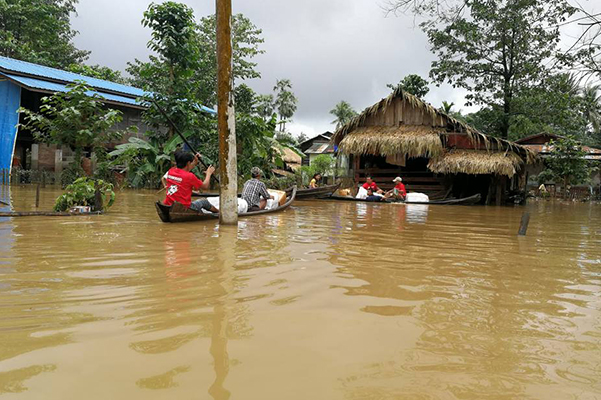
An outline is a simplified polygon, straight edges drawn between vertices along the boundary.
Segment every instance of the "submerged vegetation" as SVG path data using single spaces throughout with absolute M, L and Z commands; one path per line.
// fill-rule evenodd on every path
M 83 177 L 76 180 L 71 184 L 66 187 L 64 193 L 58 197 L 55 203 L 54 211 L 59 212 L 67 211 L 73 207 L 78 206 L 90 206 L 93 211 L 105 211 L 113 205 L 115 200 L 115 194 L 113 190 L 113 184 L 100 180 L 96 180 Z M 100 196 L 100 204 L 97 204 L 97 196 Z

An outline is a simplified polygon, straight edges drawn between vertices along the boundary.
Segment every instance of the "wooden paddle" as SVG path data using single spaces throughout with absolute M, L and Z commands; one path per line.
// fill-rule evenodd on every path
M 183 141 L 190 149 L 194 154 L 199 154 L 188 141 L 179 129 L 167 114 L 158 104 L 154 99 L 152 101 L 161 114 L 162 114 L 171 126 L 180 137 Z M 200 157 L 199 159 L 200 162 L 205 169 L 209 168 Z M 221 183 L 215 174 L 211 176 L 216 180 L 219 185 Z M 162 190 L 158 192 L 160 193 L 162 191 Z

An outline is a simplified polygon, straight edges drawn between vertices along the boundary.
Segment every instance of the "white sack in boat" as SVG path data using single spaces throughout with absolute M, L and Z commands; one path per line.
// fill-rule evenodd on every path
M 268 199 L 267 201 L 266 210 L 272 210 L 278 207 L 279 206 L 280 198 L 281 196 L 276 192 L 274 192 L 270 193 L 274 196 L 274 199 Z
M 238 214 L 242 214 L 247 212 L 248 210 L 248 204 L 246 200 L 239 198 L 238 199 Z M 219 205 L 220 198 L 218 197 L 208 197 L 207 199 L 211 205 L 217 209 L 219 209 Z
M 429 198 L 426 194 L 422 193 L 419 193 L 413 192 L 411 193 L 407 193 L 405 201 L 408 202 L 429 202 Z
M 366 199 L 367 195 L 367 190 L 365 189 L 366 188 L 360 187 L 356 196 L 357 199 Z

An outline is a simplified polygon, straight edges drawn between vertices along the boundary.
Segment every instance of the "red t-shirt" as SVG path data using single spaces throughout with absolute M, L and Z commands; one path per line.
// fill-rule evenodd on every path
M 192 189 L 196 189 L 200 188 L 203 182 L 192 173 L 175 167 L 169 170 L 165 176 L 167 183 L 166 198 L 164 202 L 165 205 L 170 206 L 176 201 L 189 208 L 191 204 Z
M 402 182 L 398 182 L 395 186 L 394 189 L 397 189 L 400 195 L 401 194 L 402 196 L 406 196 L 406 190 L 405 186 Z
M 371 188 L 374 192 L 375 191 L 379 188 L 378 187 L 376 183 L 372 181 L 372 183 L 371 184 L 367 183 L 367 182 L 362 185 L 363 188 L 367 190 Z

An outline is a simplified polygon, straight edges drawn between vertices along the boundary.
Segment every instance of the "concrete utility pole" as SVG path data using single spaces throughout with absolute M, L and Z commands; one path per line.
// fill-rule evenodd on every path
M 218 121 L 219 143 L 220 185 L 220 224 L 237 224 L 238 217 L 237 212 L 237 167 L 234 100 L 232 90 L 233 83 L 232 66 L 231 15 L 232 13 L 231 0 L 216 0 L 217 36 L 218 82 Z

